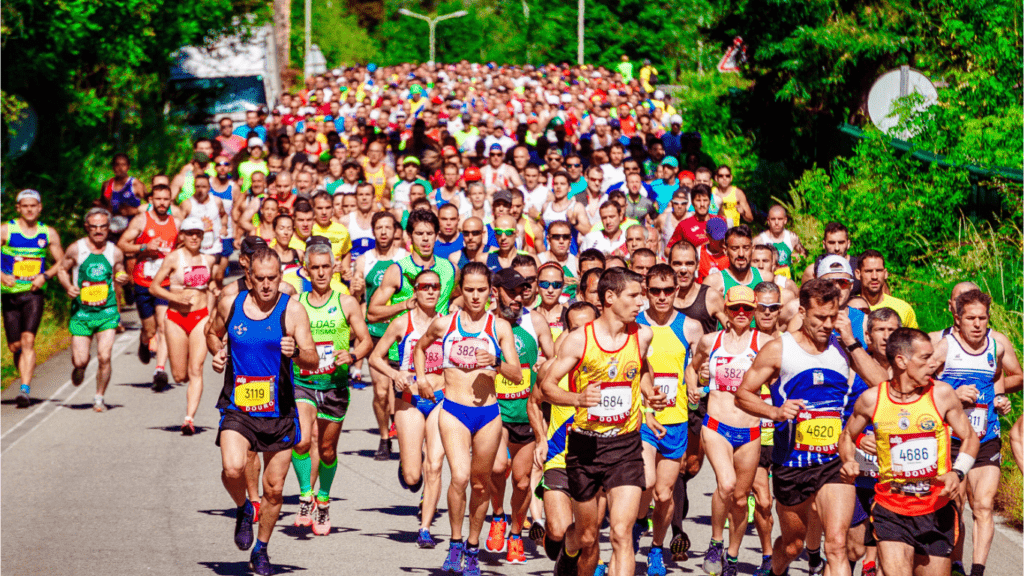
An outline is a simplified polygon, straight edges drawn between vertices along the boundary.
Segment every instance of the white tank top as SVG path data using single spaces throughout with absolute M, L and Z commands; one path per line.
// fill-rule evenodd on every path
M 222 251 L 222 247 L 219 241 L 221 234 L 221 228 L 220 211 L 214 196 L 210 195 L 205 203 L 200 203 L 194 195 L 191 199 L 192 208 L 189 215 L 200 218 L 204 224 L 204 234 L 200 250 L 202 254 L 219 255 Z
M 572 210 L 576 203 L 575 199 L 571 199 L 564 210 L 554 210 L 552 202 L 546 205 L 542 214 L 542 218 L 546 226 L 555 221 L 563 221 L 568 222 L 567 213 Z
M 495 317 L 493 313 L 488 312 L 484 322 L 484 326 L 478 333 L 470 333 L 463 330 L 461 323 L 461 312 L 455 314 L 442 340 L 443 359 L 442 368 L 456 368 L 466 370 L 485 369 L 494 370 L 494 366 L 481 366 L 477 364 L 475 354 L 476 349 L 482 349 L 501 359 L 501 351 L 497 341 L 494 325 Z
M 359 225 L 357 217 L 356 218 L 357 212 L 353 212 L 346 215 L 343 219 L 342 223 L 347 227 L 352 241 L 354 242 L 357 240 L 365 238 L 373 239 L 373 232 L 372 227 L 363 227 Z

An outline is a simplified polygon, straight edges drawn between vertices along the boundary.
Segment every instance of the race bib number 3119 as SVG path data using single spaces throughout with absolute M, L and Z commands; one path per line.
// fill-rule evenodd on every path
M 275 398 L 276 378 L 272 376 L 253 376 L 235 375 L 234 404 L 242 411 L 248 413 L 272 413 L 275 409 Z

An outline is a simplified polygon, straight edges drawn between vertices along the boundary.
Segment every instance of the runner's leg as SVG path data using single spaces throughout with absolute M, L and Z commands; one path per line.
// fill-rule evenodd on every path
M 263 495 L 260 512 L 260 523 L 258 535 L 258 539 L 264 543 L 268 542 L 272 534 L 281 510 L 284 483 L 290 463 L 290 449 L 274 452 L 266 452 L 263 456 L 264 463 L 263 478 Z
M 219 435 L 222 460 L 222 483 L 237 507 L 243 506 L 246 499 L 246 475 L 247 461 L 257 455 L 249 450 L 249 441 L 239 433 L 233 430 L 222 430 Z
M 17 366 L 21 380 L 21 384 L 27 386 L 31 386 L 32 381 L 36 364 L 36 352 L 34 347 L 36 336 L 33 332 L 22 332 L 20 339 L 20 354 Z
M 769 483 L 769 475 L 767 469 L 758 466 L 752 488 L 755 496 L 755 522 L 762 550 L 762 555 L 769 557 L 772 553 L 772 542 L 771 538 L 774 521 L 771 511 L 772 498 Z
M 824 549 L 830 576 L 850 576 L 851 570 L 847 559 L 846 544 L 846 536 L 851 523 L 856 495 L 854 486 L 850 484 L 829 483 L 821 487 L 814 499 L 824 530 Z
M 774 541 L 772 560 L 772 574 L 782 574 L 803 550 L 808 528 L 809 516 L 813 513 L 811 509 L 813 499 L 809 499 L 804 502 L 795 506 L 785 506 L 776 500 L 776 510 L 779 520 L 781 535 Z
M 533 467 L 533 454 L 535 442 L 521 445 L 515 445 L 511 446 L 512 456 L 512 475 L 513 491 L 510 502 L 512 515 L 511 528 L 511 534 L 520 534 L 522 530 L 530 503 L 531 474 Z
M 607 491 L 609 520 L 610 526 L 610 538 L 612 546 L 612 556 L 609 566 L 609 576 L 631 576 L 635 570 L 635 552 L 633 548 L 631 529 L 636 517 L 636 510 L 638 509 L 642 490 L 636 486 L 624 486 L 615 487 Z
M 422 478 L 423 454 L 423 448 L 425 436 L 425 420 L 421 412 L 414 406 L 399 399 L 396 403 L 395 420 L 398 437 L 401 470 L 407 484 L 411 486 L 418 484 Z
M 707 456 L 715 473 L 716 479 L 716 490 L 712 493 L 711 534 L 711 540 L 717 542 L 723 542 L 725 522 L 733 506 L 734 496 L 736 489 L 736 474 L 733 461 L 733 448 L 727 439 L 716 432 L 705 427 L 702 431 L 702 439 L 707 448 Z
M 732 507 L 730 517 L 730 536 L 728 550 L 729 557 L 738 558 L 741 543 L 747 528 L 748 509 L 747 504 L 760 454 L 760 442 L 756 440 L 747 443 L 737 449 L 733 455 L 733 463 L 735 474 L 735 486 L 732 496 Z
M 915 560 L 914 547 L 905 543 L 893 541 L 878 541 L 878 547 L 879 559 L 883 572 L 888 575 L 899 575 L 904 574 L 909 575 L 915 573 L 914 566 Z M 949 564 L 947 560 L 945 574 L 949 574 Z
M 112 371 L 111 358 L 113 345 L 116 338 L 116 332 L 113 328 L 96 333 L 95 337 L 97 342 L 97 356 L 98 364 L 96 376 L 96 393 L 99 397 L 104 395 L 109 383 Z
M 968 488 L 968 496 L 974 520 L 973 539 L 973 565 L 985 565 L 991 547 L 994 534 L 993 506 L 995 496 L 998 490 L 1000 478 L 1000 468 L 996 466 L 980 466 L 970 470 L 967 476 Z
M 463 526 L 465 519 L 466 505 L 466 490 L 470 483 L 471 449 L 473 439 L 468 430 L 455 416 L 445 410 L 443 406 L 437 409 L 442 412 L 438 418 L 439 427 L 445 455 L 449 463 L 451 475 L 447 498 L 451 535 L 453 541 L 463 541 Z
M 653 535 L 652 546 L 663 547 L 667 531 L 674 512 L 673 492 L 676 478 L 678 478 L 681 467 L 681 459 L 671 459 L 658 455 L 656 459 L 656 478 L 653 492 L 655 503 L 653 519 Z M 645 445 L 645 452 L 649 445 Z
M 480 534 L 482 529 L 490 502 L 488 491 L 489 479 L 495 458 L 501 441 L 502 423 L 500 417 L 496 417 L 472 436 L 471 483 L 471 492 L 469 508 L 470 512 L 470 531 L 466 540 L 467 546 L 478 546 Z
M 203 368 L 207 353 L 207 348 L 205 336 L 205 329 L 210 316 L 208 316 L 199 322 L 188 336 L 188 358 L 187 363 L 189 384 L 186 392 L 187 402 L 187 417 L 193 420 L 199 407 L 203 389 Z
M 426 455 L 423 472 L 424 480 L 421 528 L 429 529 L 437 510 L 442 484 L 442 471 L 445 453 L 438 424 L 439 415 L 443 411 L 436 407 L 428 417 L 425 424 L 426 440 Z

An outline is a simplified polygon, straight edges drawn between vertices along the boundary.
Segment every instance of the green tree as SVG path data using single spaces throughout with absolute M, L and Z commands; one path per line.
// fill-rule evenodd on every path
M 328 68 L 344 65 L 366 64 L 376 59 L 379 53 L 376 40 L 370 37 L 369 33 L 359 25 L 358 17 L 349 13 L 343 0 L 318 0 L 312 3 L 311 34 L 311 42 L 319 46 L 327 62 Z M 298 67 L 302 69 L 305 26 L 305 3 L 300 0 L 292 0 L 291 5 L 291 49 L 292 61 Z

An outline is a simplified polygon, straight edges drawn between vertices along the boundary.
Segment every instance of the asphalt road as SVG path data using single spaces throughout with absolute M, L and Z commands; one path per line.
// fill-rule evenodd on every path
M 69 351 L 57 355 L 39 369 L 32 395 L 37 399 L 29 409 L 17 410 L 12 403 L 18 388 L 10 385 L 0 404 L 0 568 L 5 575 L 67 574 L 82 575 L 157 574 L 220 575 L 247 574 L 248 552 L 241 552 L 232 544 L 233 504 L 220 484 L 220 454 L 214 443 L 218 414 L 214 406 L 223 378 L 206 365 L 207 386 L 196 422 L 199 434 L 183 438 L 178 429 L 184 414 L 185 387 L 178 384 L 157 395 L 150 387 L 153 364 L 144 367 L 136 358 L 138 331 L 130 329 L 115 342 L 113 376 L 106 397 L 110 410 L 99 415 L 91 410 L 95 362 L 89 367 L 84 385 L 71 387 Z M 371 460 L 377 441 L 369 388 L 355 391 L 339 448 L 339 470 L 333 487 L 332 534 L 323 538 L 291 526 L 297 507 L 297 482 L 289 472 L 282 516 L 268 550 L 278 573 L 335 574 L 440 574 L 449 532 L 446 514 L 435 521 L 433 533 L 442 541 L 434 551 L 415 547 L 418 496 L 401 489 L 396 478 L 397 459 L 381 463 Z M 709 516 L 714 477 L 708 464 L 690 485 L 691 510 L 686 528 L 695 548 L 689 561 L 669 566 L 670 574 L 701 574 L 700 555 L 710 537 Z M 1019 575 L 1023 564 L 1021 533 L 999 526 L 988 566 L 988 575 Z M 526 565 L 504 566 L 504 555 L 481 554 L 485 574 L 551 574 L 552 563 L 528 541 Z M 760 559 L 757 538 L 751 526 L 741 552 L 741 573 L 751 573 Z M 645 555 L 651 539 L 643 538 L 635 573 L 646 574 Z M 806 560 L 796 560 L 790 573 L 805 574 Z M 611 549 L 605 540 L 601 556 L 607 560 Z M 126 320 L 134 321 L 134 312 L 125 314 Z M 446 508 L 442 491 L 441 512 Z

